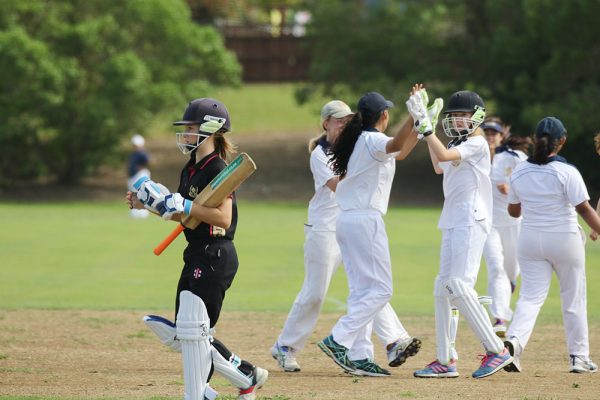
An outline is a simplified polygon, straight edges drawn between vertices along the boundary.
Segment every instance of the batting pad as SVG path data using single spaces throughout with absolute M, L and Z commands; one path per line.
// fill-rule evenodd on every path
M 161 342 L 175 351 L 181 352 L 181 345 L 180 341 L 176 337 L 176 329 L 175 324 L 167 319 L 160 316 L 152 315 L 148 315 L 143 318 L 144 323 L 157 335 Z
M 176 331 L 177 337 L 181 343 L 182 359 L 184 376 L 185 400 L 204 400 L 204 394 L 206 389 L 208 377 L 211 369 L 212 359 L 209 338 L 209 319 L 207 311 L 202 299 L 189 291 L 182 291 L 180 294 L 180 304 L 177 316 L 176 327 Z
M 483 306 L 478 300 L 477 293 L 470 287 L 461 280 L 454 278 L 445 282 L 443 286 L 446 290 L 451 303 L 457 307 L 477 337 L 487 350 L 496 353 L 500 353 L 504 348 L 503 343 L 494 333 L 488 316 Z
M 446 366 L 449 362 L 451 357 L 451 342 L 453 339 L 451 336 L 451 312 L 450 303 L 441 282 L 439 278 L 435 279 L 434 286 L 435 325 L 436 332 L 437 360 Z
M 236 355 L 232 353 L 229 360 L 224 357 L 215 346 L 211 347 L 214 369 L 214 370 L 228 380 L 233 385 L 239 389 L 246 389 L 253 385 L 252 378 L 246 375 L 237 368 L 241 363 L 241 359 Z

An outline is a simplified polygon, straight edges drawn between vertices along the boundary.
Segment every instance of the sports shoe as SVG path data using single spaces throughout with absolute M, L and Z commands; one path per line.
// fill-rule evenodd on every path
M 280 346 L 277 341 L 271 349 L 271 354 L 274 359 L 277 360 L 280 367 L 283 371 L 288 372 L 297 372 L 301 370 L 299 365 L 296 360 L 296 351 L 292 347 L 286 346 Z
M 253 379 L 253 385 L 246 389 L 240 389 L 238 400 L 256 400 L 256 391 L 262 387 L 266 383 L 268 376 L 268 371 L 259 367 L 255 367 L 252 373 Z
M 367 376 L 380 377 L 391 376 L 390 372 L 382 368 L 371 360 L 367 359 L 360 360 L 351 360 L 355 368 L 353 371 L 348 371 L 349 374 L 360 376 Z
M 519 343 L 513 338 L 503 342 L 510 355 L 513 356 L 513 361 L 505 366 L 504 370 L 508 372 L 521 372 L 520 358 Z
M 506 321 L 505 321 L 501 319 L 496 319 L 494 325 L 493 324 L 493 329 L 496 335 L 501 338 L 504 338 L 506 334 L 507 328 Z
M 584 357 L 575 355 L 570 355 L 570 373 L 593 373 L 597 372 L 598 368 L 596 364 L 590 359 L 585 359 Z
M 473 372 L 472 377 L 475 378 L 483 378 L 491 375 L 497 372 L 502 369 L 507 365 L 513 362 L 513 358 L 505 347 L 501 353 L 496 353 L 488 352 L 482 359 L 481 366 L 477 370 Z
M 334 341 L 333 336 L 329 335 L 321 341 L 317 343 L 318 347 L 337 364 L 342 368 L 347 371 L 352 371 L 356 368 L 350 359 L 349 361 L 348 354 L 348 349 Z
M 405 363 L 408 357 L 416 355 L 420 349 L 422 344 L 420 338 L 413 337 L 403 342 L 399 341 L 394 342 L 391 349 L 387 350 L 388 365 L 391 367 L 397 367 Z
M 457 371 L 457 365 L 455 360 L 450 360 L 450 363 L 447 365 L 441 364 L 437 359 L 424 368 L 420 370 L 415 371 L 413 375 L 418 378 L 455 378 L 459 376 L 459 374 Z

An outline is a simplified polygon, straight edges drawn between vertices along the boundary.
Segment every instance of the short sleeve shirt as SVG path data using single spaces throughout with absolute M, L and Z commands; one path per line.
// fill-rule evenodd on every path
M 326 185 L 328 181 L 336 176 L 329 163 L 329 157 L 320 143 L 312 152 L 310 158 L 310 168 L 313 176 L 315 193 L 309 203 L 308 212 L 308 224 L 311 225 L 313 230 L 328 231 L 335 231 L 337 214 L 339 214 L 339 208 L 336 202 L 335 193 Z
M 492 185 L 493 201 L 493 225 L 498 227 L 516 225 L 520 223 L 520 218 L 514 218 L 509 215 L 507 210 L 508 202 L 508 194 L 501 193 L 496 185 L 505 184 L 509 184 L 511 174 L 517 165 L 521 162 L 527 159 L 527 155 L 521 151 L 508 149 L 507 150 L 496 154 L 493 159 L 490 176 Z
M 545 232 L 578 232 L 579 228 L 577 214 L 574 207 L 588 200 L 589 196 L 585 184 L 581 175 L 575 167 L 562 161 L 558 158 L 544 165 L 538 165 L 529 161 L 519 164 L 514 170 L 510 180 L 511 189 L 508 200 L 511 204 L 521 204 L 523 218 L 522 223 L 523 228 L 528 228 Z
M 491 167 L 489 147 L 485 139 L 479 135 L 470 137 L 453 148 L 458 150 L 461 156 L 459 161 L 440 162 L 439 166 L 443 171 L 443 181 L 444 203 L 438 226 L 440 230 L 473 225 L 476 221 L 482 223 L 487 230 L 491 229 L 492 209 L 492 199 L 491 184 L 489 175 Z
M 336 190 L 336 200 L 342 211 L 359 210 L 377 210 L 384 216 L 387 211 L 392 182 L 395 172 L 395 158 L 398 153 L 386 153 L 386 144 L 393 139 L 378 131 L 363 131 L 358 138 L 348 163 L 346 176 L 340 180 Z

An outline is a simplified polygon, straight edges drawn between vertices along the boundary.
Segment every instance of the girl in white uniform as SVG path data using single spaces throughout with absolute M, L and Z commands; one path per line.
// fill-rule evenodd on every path
M 394 325 L 408 336 L 389 304 L 393 292 L 391 264 L 388 241 L 382 216 L 386 214 L 395 167 L 395 157 L 403 158 L 411 152 L 417 141 L 411 118 L 407 119 L 393 139 L 383 133 L 387 127 L 389 119 L 388 109 L 394 105 L 377 92 L 369 92 L 358 101 L 358 111 L 340 135 L 332 148 L 332 160 L 333 170 L 340 178 L 336 193 L 336 199 L 340 209 L 336 227 L 337 237 L 348 279 L 349 293 L 347 300 L 347 313 L 338 320 L 330 335 L 318 343 L 319 347 L 340 366 L 347 371 L 358 375 L 387 376 L 389 372 L 380 367 L 370 357 L 352 360 L 348 350 L 369 343 L 375 315 L 382 312 L 393 318 Z M 407 356 L 416 354 L 421 342 L 405 352 Z
M 578 223 L 577 214 L 596 232 L 600 231 L 600 218 L 588 202 L 589 198 L 585 184 L 578 170 L 558 155 L 566 140 L 566 130 L 561 121 L 553 117 L 546 117 L 539 122 L 535 131 L 535 148 L 533 156 L 525 162 L 518 165 L 512 175 L 508 211 L 512 217 L 523 215 L 522 227 L 519 239 L 518 254 L 521 271 L 521 288 L 513 321 L 507 333 L 509 339 L 505 343 L 515 360 L 504 369 L 511 372 L 521 372 L 520 357 L 530 338 L 539 312 L 547 296 L 553 271 L 559 279 L 563 319 L 570 359 L 570 372 L 597 372 L 597 366 L 589 357 L 588 325 L 587 321 L 584 235 Z
M 509 185 L 509 178 L 516 165 L 527 158 L 527 154 L 523 151 L 528 145 L 527 139 L 514 136 L 510 136 L 504 145 L 499 146 L 504 134 L 504 128 L 499 120 L 487 121 L 481 126 L 484 132 L 489 145 L 492 158 L 492 163 L 490 177 L 492 185 L 493 203 L 493 209 L 492 226 L 484 247 L 483 254 L 487 266 L 488 276 L 488 294 L 493 300 L 490 306 L 490 311 L 494 321 L 494 332 L 500 337 L 504 337 L 507 329 L 507 321 L 511 320 L 513 312 L 510 306 L 511 296 L 516 286 L 516 281 L 519 274 L 519 267 L 517 257 L 517 243 L 520 227 L 520 219 L 510 217 L 507 213 Z
M 438 226 L 442 231 L 442 241 L 440 257 L 440 270 L 434 285 L 437 351 L 437 359 L 422 369 L 415 372 L 415 377 L 428 378 L 457 377 L 458 373 L 451 346 L 451 306 L 456 307 L 465 318 L 478 339 L 484 346 L 486 353 L 479 368 L 471 375 L 475 378 L 482 378 L 493 374 L 513 360 L 501 341 L 494 333 L 489 318 L 474 289 L 480 264 L 484 244 L 491 225 L 492 192 L 489 176 L 490 168 L 490 155 L 488 146 L 479 127 L 485 116 L 484 102 L 475 92 L 461 91 L 452 95 L 448 102 L 443 123 L 445 133 L 453 138 L 447 149 L 431 130 L 425 134 L 435 172 L 444 175 L 443 186 L 445 200 Z M 422 125 L 427 125 L 427 95 L 416 111 L 420 116 L 412 115 Z
M 332 144 L 353 114 L 349 106 L 339 100 L 334 100 L 327 103 L 321 110 L 321 123 L 324 133 L 309 143 L 310 165 L 315 187 L 315 193 L 308 206 L 308 222 L 305 226 L 304 261 L 305 277 L 303 285 L 294 302 L 280 335 L 271 350 L 271 354 L 278 362 L 280 367 L 287 372 L 301 371 L 295 356 L 302 349 L 314 329 L 332 277 L 342 261 L 340 250 L 336 240 L 336 220 L 340 210 L 334 197 L 339 178 L 333 171 L 329 162 L 329 152 Z M 405 362 L 407 356 L 414 354 L 414 348 L 420 347 L 420 340 L 409 336 L 399 322 L 391 306 L 378 313 L 374 320 L 373 329 L 386 349 L 388 356 L 388 365 L 395 367 Z M 357 342 L 350 350 L 350 359 L 373 358 L 373 347 L 370 341 Z

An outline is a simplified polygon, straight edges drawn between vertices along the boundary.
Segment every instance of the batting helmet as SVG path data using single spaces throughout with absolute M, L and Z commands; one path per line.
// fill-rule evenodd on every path
M 200 125 L 200 131 L 210 133 L 214 133 L 208 123 L 203 129 L 203 123 L 212 122 L 223 125 L 219 128 L 228 131 L 231 129 L 230 117 L 226 106 L 221 102 L 212 98 L 200 98 L 194 100 L 189 103 L 183 115 L 182 120 L 174 122 L 173 125 Z
M 443 129 L 446 135 L 454 138 L 458 137 L 460 138 L 468 136 L 475 131 L 483 121 L 485 117 L 485 105 L 480 96 L 476 93 L 471 91 L 463 90 L 455 93 L 450 97 L 446 104 L 446 110 L 443 112 L 447 115 L 442 122 Z M 464 117 L 452 116 L 451 113 L 470 113 L 471 117 Z

